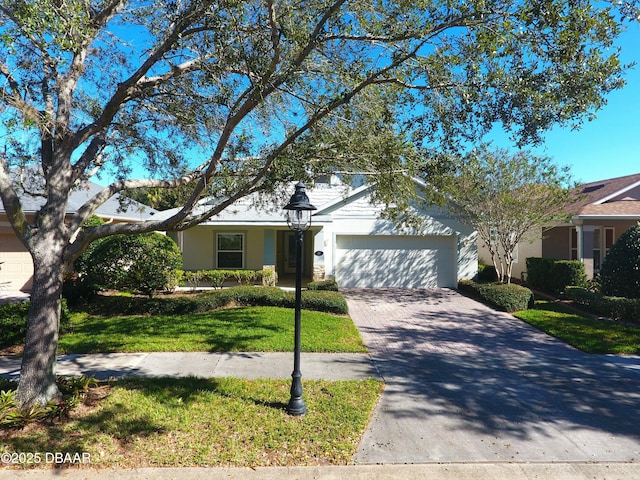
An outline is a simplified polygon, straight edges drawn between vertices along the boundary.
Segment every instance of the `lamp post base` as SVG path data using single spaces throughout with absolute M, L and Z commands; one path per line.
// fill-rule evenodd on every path
M 301 374 L 298 372 L 294 372 L 292 375 L 293 379 L 291 387 L 291 396 L 289 402 L 287 406 L 287 413 L 294 416 L 298 416 L 303 415 L 306 411 L 306 406 L 303 399 L 302 392 Z
M 302 398 L 291 398 L 287 406 L 287 413 L 293 416 L 300 416 L 306 413 L 306 406 Z

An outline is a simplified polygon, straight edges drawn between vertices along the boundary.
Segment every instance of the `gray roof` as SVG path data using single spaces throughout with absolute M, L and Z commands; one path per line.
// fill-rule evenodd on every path
M 283 209 L 287 199 L 261 198 L 257 195 L 243 198 L 202 224 L 232 224 L 277 225 L 286 224 L 286 213 Z M 319 213 L 327 207 L 343 200 L 353 194 L 355 190 L 342 184 L 331 184 L 319 183 L 306 189 L 310 203 L 318 209 L 315 213 Z M 193 210 L 195 215 L 203 213 L 216 203 L 216 199 L 205 199 Z M 160 219 L 168 218 L 180 209 L 176 208 L 159 212 L 158 216 L 153 218 Z M 322 221 L 321 215 L 315 215 L 315 221 Z M 294 188 L 292 182 L 289 189 L 292 195 Z
M 108 219 L 127 221 L 142 221 L 147 220 L 156 214 L 158 211 L 150 207 L 130 199 L 125 199 L 117 194 L 110 198 L 95 211 L 96 215 Z M 73 214 L 83 205 L 103 189 L 104 187 L 89 181 L 82 186 L 71 193 L 67 206 L 66 213 Z M 37 212 L 42 206 L 45 200 L 42 196 L 34 196 L 18 190 L 22 204 L 23 211 L 28 214 Z M 35 177 L 31 177 L 30 180 L 29 188 L 38 191 L 34 184 Z M 0 213 L 4 213 L 4 205 L 0 201 Z M 121 203 L 121 199 L 125 200 Z

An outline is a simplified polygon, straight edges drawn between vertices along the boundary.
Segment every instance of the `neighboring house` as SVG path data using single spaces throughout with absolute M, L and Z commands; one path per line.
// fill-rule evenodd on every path
M 4 207 L 0 201 L 0 289 L 30 291 L 32 284 L 33 266 L 30 254 L 12 230 L 5 213 Z M 118 196 L 114 196 L 98 208 L 95 214 L 107 222 L 142 221 L 157 213 L 154 209 L 133 201 L 128 201 L 125 207 L 121 206 Z M 88 182 L 84 188 L 74 191 L 70 197 L 67 207 L 68 214 L 72 214 L 103 188 L 95 183 Z M 22 195 L 23 209 L 29 220 L 33 219 L 36 212 L 42 204 L 44 198 Z
M 459 279 L 473 277 L 477 271 L 477 244 L 475 231 L 448 215 L 445 209 L 433 207 L 420 212 L 426 221 L 421 231 L 400 231 L 391 222 L 380 219 L 381 207 L 370 204 L 371 187 L 367 185 L 352 189 L 342 185 L 335 178 L 329 183 L 318 183 L 307 188 L 310 203 L 318 208 L 313 212 L 311 229 L 305 234 L 303 246 L 303 274 L 306 279 L 335 279 L 341 287 L 455 287 Z M 257 205 L 253 198 L 243 199 L 206 222 L 182 232 L 169 233 L 176 241 L 182 252 L 185 270 L 230 269 L 274 269 L 282 282 L 295 274 L 295 249 L 294 234 L 288 229 L 283 208 L 290 197 L 281 200 L 282 206 L 269 207 Z M 174 210 L 159 213 L 160 217 L 170 215 Z M 206 208 L 207 200 L 201 203 L 200 208 Z
M 640 174 L 626 176 L 588 183 L 577 188 L 581 198 L 568 207 L 567 211 L 572 217 L 569 222 L 544 230 L 542 237 L 532 242 L 523 242 L 518 246 L 517 259 L 514 263 L 513 276 L 517 278 L 526 277 L 526 257 L 540 257 L 570 260 L 579 260 L 584 263 L 586 275 L 590 278 L 597 275 L 608 252 L 621 234 L 640 221 Z M 479 244 L 479 254 L 481 261 L 488 261 L 489 257 L 485 247 Z

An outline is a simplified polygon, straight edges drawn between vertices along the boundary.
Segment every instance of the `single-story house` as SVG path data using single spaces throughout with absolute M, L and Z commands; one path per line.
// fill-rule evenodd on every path
M 432 207 L 418 211 L 426 221 L 420 230 L 405 231 L 380 217 L 382 207 L 371 203 L 371 185 L 364 185 L 354 189 L 346 186 L 334 177 L 308 186 L 306 191 L 311 204 L 317 208 L 312 214 L 312 225 L 304 236 L 302 271 L 306 280 L 335 279 L 341 287 L 455 287 L 459 279 L 473 277 L 477 271 L 477 246 L 476 233 L 447 213 L 446 208 Z M 274 269 L 281 282 L 296 274 L 294 233 L 287 226 L 285 212 L 282 208 L 288 201 L 288 197 L 282 199 L 282 206 L 271 207 L 255 202 L 255 198 L 245 198 L 204 223 L 181 232 L 167 232 L 174 238 L 182 253 L 185 270 L 233 269 Z M 170 215 L 173 211 L 159 212 L 160 217 Z M 207 200 L 203 200 L 199 208 L 207 209 Z
M 32 286 L 33 266 L 31 256 L 22 243 L 15 234 L 7 218 L 2 202 L 0 202 L 0 289 L 6 290 L 30 292 Z M 134 201 L 129 201 L 122 206 L 117 196 L 114 196 L 98 208 L 95 213 L 106 222 L 121 222 L 144 221 L 157 212 L 153 209 Z M 84 187 L 73 192 L 70 197 L 67 207 L 67 211 L 70 216 L 87 201 L 104 188 L 92 182 L 88 182 Z M 42 205 L 43 198 L 26 195 L 22 195 L 21 199 L 24 211 L 28 219 L 33 219 L 35 214 Z
M 545 229 L 537 239 L 531 242 L 520 242 L 513 268 L 513 276 L 517 278 L 526 278 L 526 257 L 542 257 L 563 260 L 579 260 L 584 263 L 587 276 L 591 278 L 597 275 L 607 254 L 620 235 L 640 221 L 640 173 L 584 184 L 578 187 L 579 199 L 568 207 L 567 211 L 571 216 L 570 221 Z M 479 248 L 480 261 L 489 261 L 489 256 L 485 246 L 481 244 Z

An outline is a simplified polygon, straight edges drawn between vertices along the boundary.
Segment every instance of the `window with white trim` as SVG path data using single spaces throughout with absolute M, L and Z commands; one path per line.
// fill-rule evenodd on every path
M 573 226 L 570 230 L 570 260 L 579 260 L 578 255 L 578 233 L 576 228 Z
M 245 239 L 243 233 L 217 233 L 216 238 L 216 267 L 220 269 L 240 269 L 244 268 L 244 257 Z
M 603 261 L 613 245 L 615 240 L 615 231 L 614 227 L 596 227 L 593 232 L 593 246 L 592 255 L 595 274 L 599 271 Z M 570 230 L 570 259 L 574 260 L 578 260 L 578 233 L 576 228 L 573 226 Z

